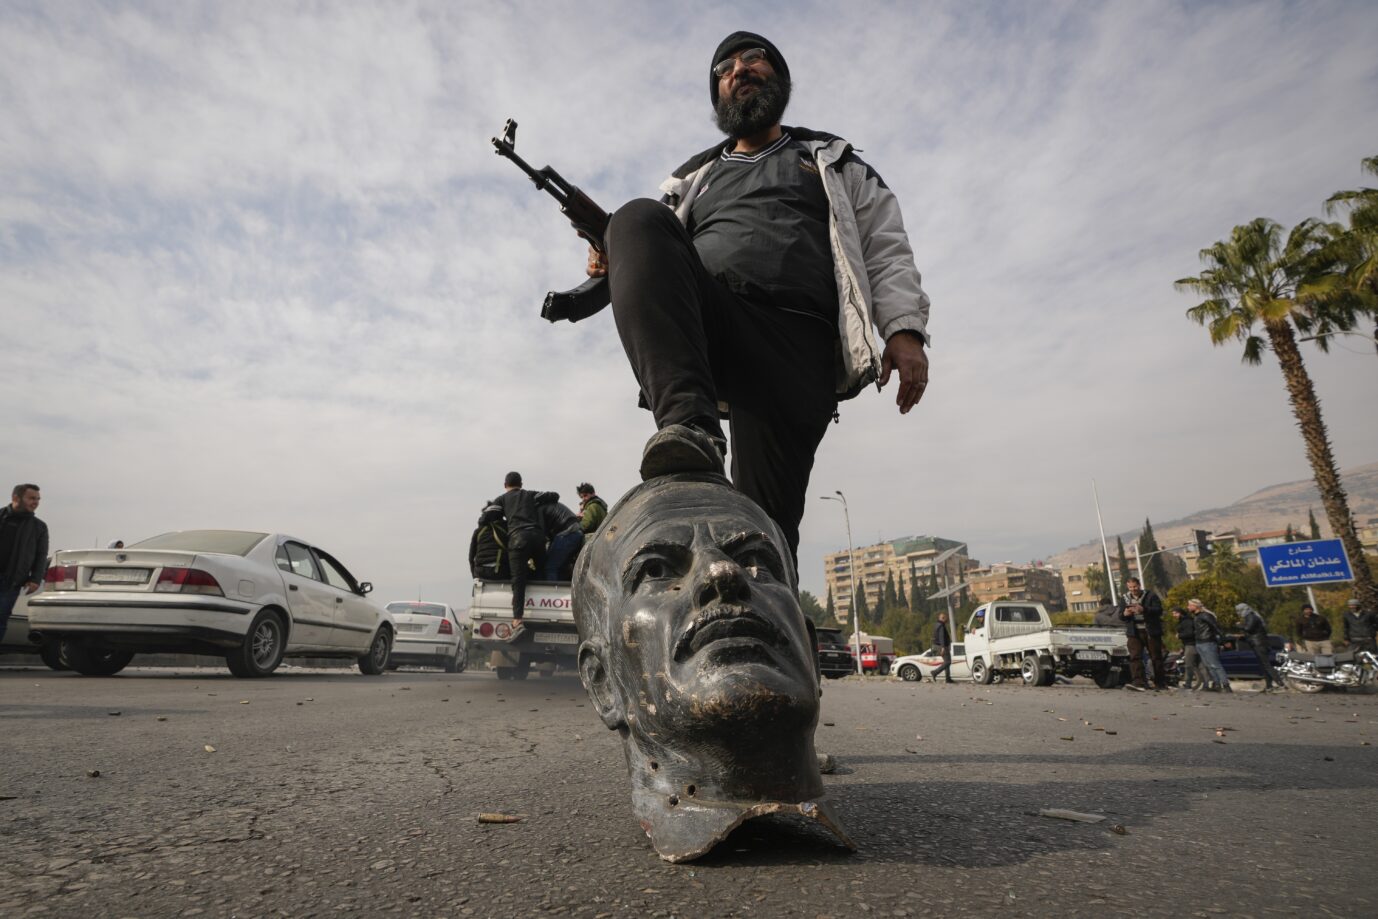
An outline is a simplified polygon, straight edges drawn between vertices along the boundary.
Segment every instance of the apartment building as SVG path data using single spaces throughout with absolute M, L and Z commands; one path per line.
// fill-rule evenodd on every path
M 853 580 L 852 561 L 846 548 L 824 556 L 826 589 L 832 593 L 837 620 L 844 624 L 850 621 L 855 585 L 860 585 L 864 591 L 868 606 L 873 608 L 882 597 L 888 578 L 893 577 L 898 588 L 902 583 L 907 597 L 915 580 L 926 582 L 937 558 L 950 550 L 959 550 L 937 567 L 936 574 L 941 583 L 945 575 L 953 583 L 959 582 L 962 572 L 976 563 L 968 558 L 965 546 L 959 541 L 939 537 L 921 536 L 903 538 L 855 548 L 856 573 Z
M 1040 602 L 1050 611 L 1059 611 L 1065 608 L 1066 603 L 1062 578 L 1057 570 L 1037 565 L 1017 565 L 1004 563 L 968 570 L 966 576 L 972 597 L 979 602 L 987 602 L 1002 598 Z

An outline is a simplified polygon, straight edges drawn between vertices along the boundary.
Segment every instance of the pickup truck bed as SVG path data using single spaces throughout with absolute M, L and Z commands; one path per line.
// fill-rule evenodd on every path
M 512 591 L 510 581 L 491 581 L 475 580 L 469 612 L 472 629 L 472 644 L 477 652 L 492 654 L 491 664 L 499 679 L 525 679 L 533 663 L 544 663 L 573 667 L 577 655 L 578 639 L 572 611 L 571 586 L 569 582 L 528 582 L 523 616 L 524 630 L 515 640 L 511 637 L 512 611 Z

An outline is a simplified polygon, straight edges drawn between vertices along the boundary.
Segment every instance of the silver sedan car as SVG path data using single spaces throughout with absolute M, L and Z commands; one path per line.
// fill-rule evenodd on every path
M 458 613 L 448 604 L 436 602 L 410 601 L 392 601 L 384 607 L 393 622 L 396 632 L 389 665 L 390 670 L 402 665 L 425 665 L 442 667 L 448 673 L 461 673 L 467 666 L 468 633 Z

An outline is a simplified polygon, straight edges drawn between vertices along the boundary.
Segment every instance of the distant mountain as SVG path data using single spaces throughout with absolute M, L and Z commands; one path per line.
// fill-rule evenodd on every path
M 1194 529 L 1205 529 L 1213 532 L 1236 528 L 1245 533 L 1285 529 L 1289 523 L 1305 538 L 1308 534 L 1308 510 L 1313 510 L 1324 538 L 1332 537 L 1314 480 L 1308 479 L 1266 487 L 1228 506 L 1200 511 L 1179 519 L 1161 522 L 1152 520 L 1155 536 L 1160 546 L 1180 545 L 1194 540 Z M 1340 472 L 1355 522 L 1360 524 L 1378 515 L 1378 462 Z M 1099 539 L 1094 537 L 1086 543 L 1070 548 L 1046 560 L 1052 565 L 1083 564 L 1100 559 L 1101 553 Z M 1138 539 L 1139 529 L 1121 533 L 1128 551 L 1132 554 L 1131 542 Z M 1115 534 L 1107 533 L 1113 553 Z

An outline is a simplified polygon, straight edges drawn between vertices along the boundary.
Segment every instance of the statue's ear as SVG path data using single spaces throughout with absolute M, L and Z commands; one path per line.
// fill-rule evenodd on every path
M 625 708 L 617 697 L 610 676 L 607 647 L 600 639 L 588 639 L 581 644 L 578 651 L 578 665 L 580 677 L 599 716 L 609 729 L 619 729 L 626 726 L 626 715 Z

